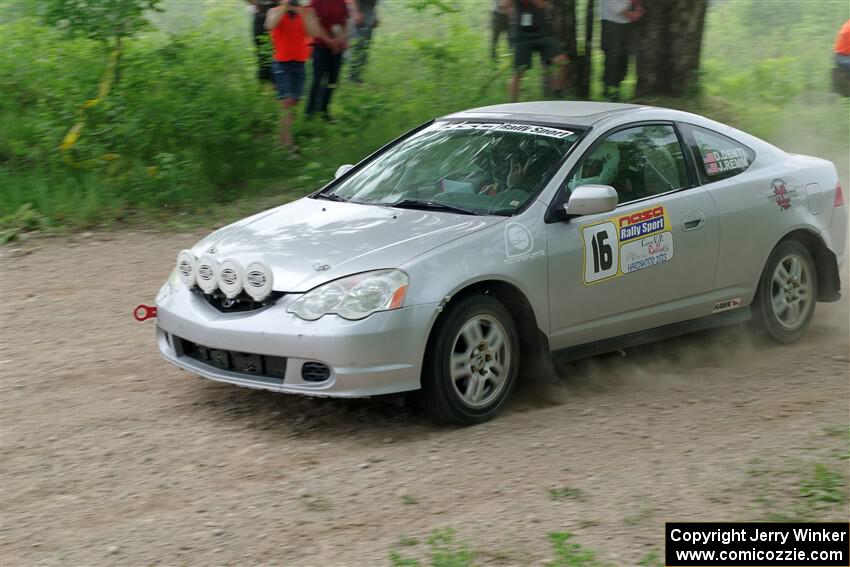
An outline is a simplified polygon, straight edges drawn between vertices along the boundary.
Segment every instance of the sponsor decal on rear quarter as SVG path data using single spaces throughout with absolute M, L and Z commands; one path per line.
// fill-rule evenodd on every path
M 780 210 L 787 210 L 791 208 L 791 198 L 796 195 L 796 190 L 788 187 L 788 184 L 782 179 L 774 179 L 771 185 L 771 191 L 768 195 L 768 198 L 773 201 L 779 206 Z

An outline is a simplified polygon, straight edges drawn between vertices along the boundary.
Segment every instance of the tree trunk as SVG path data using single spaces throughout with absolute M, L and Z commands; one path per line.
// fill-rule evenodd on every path
M 636 27 L 637 43 L 637 74 L 638 78 L 635 94 L 636 98 L 659 96 L 680 97 L 692 91 L 698 84 L 701 47 L 708 0 L 644 0 L 645 14 Z

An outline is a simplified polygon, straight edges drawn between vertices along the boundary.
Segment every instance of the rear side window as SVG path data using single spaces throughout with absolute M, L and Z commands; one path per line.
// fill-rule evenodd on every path
M 702 183 L 709 183 L 729 178 L 739 174 L 748 169 L 755 157 L 755 152 L 741 143 L 719 133 L 696 126 L 688 125 L 693 143 L 691 148 Z

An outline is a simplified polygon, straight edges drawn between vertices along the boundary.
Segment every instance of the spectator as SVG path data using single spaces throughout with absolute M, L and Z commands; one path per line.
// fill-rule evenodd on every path
M 292 125 L 294 117 L 294 109 L 303 94 L 305 78 L 305 63 L 310 54 L 308 31 L 315 31 L 315 23 L 311 11 L 299 5 L 299 0 L 282 0 L 280 5 L 269 10 L 264 26 L 270 31 L 274 50 L 272 71 L 277 90 L 277 97 L 281 104 L 280 141 L 283 146 L 289 149 L 292 154 L 297 155 L 298 148 L 294 143 L 292 133 Z
M 611 101 L 621 101 L 620 85 L 628 72 L 629 64 L 633 49 L 633 25 L 643 16 L 643 9 L 639 0 L 601 0 L 602 21 L 601 46 L 605 54 L 604 71 L 603 77 L 605 98 Z
M 374 28 L 378 26 L 377 5 L 380 0 L 354 0 L 354 33 L 355 41 L 352 47 L 351 60 L 351 66 L 349 76 L 350 81 L 358 84 L 362 83 L 362 72 L 366 65 L 368 58 L 368 53 Z
M 491 56 L 494 61 L 497 57 L 497 50 L 500 37 L 504 32 L 507 36 L 509 47 L 513 50 L 512 28 L 508 11 L 503 5 L 502 0 L 494 0 L 493 5 L 492 17 Z
M 253 14 L 253 35 L 258 61 L 258 68 L 257 77 L 260 82 L 273 82 L 273 78 L 271 73 L 272 61 L 272 49 L 270 45 L 265 24 L 268 11 L 278 4 L 278 0 L 245 0 L 252 6 Z
M 834 49 L 835 59 L 835 67 L 833 70 L 833 90 L 837 93 L 846 97 L 850 96 L 850 20 L 847 20 L 842 26 L 837 36 Z
M 514 103 L 518 100 L 521 81 L 524 72 L 531 68 L 532 59 L 535 52 L 539 53 L 544 67 L 544 73 L 550 73 L 553 63 L 557 70 L 551 78 L 553 94 L 558 98 L 563 97 L 562 74 L 559 69 L 567 63 L 566 55 L 559 52 L 557 42 L 549 33 L 548 27 L 545 23 L 546 0 L 502 0 L 502 5 L 509 15 L 514 24 L 514 63 L 515 71 L 509 87 L 509 96 Z
M 561 75 L 560 82 L 562 91 L 571 91 L 573 87 L 573 81 L 570 72 L 573 62 L 577 60 L 576 25 L 574 2 L 567 0 L 549 0 L 546 13 L 546 24 L 549 30 L 547 34 L 553 37 L 558 47 L 558 52 L 566 55 L 567 62 L 553 71 Z M 551 98 L 555 97 L 550 74 L 543 74 L 543 90 L 545 98 Z M 563 92 L 562 96 L 569 96 Z
M 835 54 L 835 62 L 837 66 L 850 71 L 850 20 L 847 20 L 840 29 L 836 39 L 834 50 Z
M 329 110 L 329 106 L 332 95 L 337 87 L 342 60 L 342 55 L 347 45 L 347 31 L 348 11 L 345 0 L 313 0 L 312 7 L 316 17 L 317 28 L 314 35 L 313 60 L 313 78 L 306 111 L 308 116 L 312 116 L 316 112 L 321 112 L 325 120 L 333 122 Z

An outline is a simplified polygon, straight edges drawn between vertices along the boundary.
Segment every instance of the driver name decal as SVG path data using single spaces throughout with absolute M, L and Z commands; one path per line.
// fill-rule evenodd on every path
M 706 173 L 711 176 L 735 169 L 745 169 L 749 166 L 749 162 L 746 151 L 742 148 L 733 148 L 731 149 L 716 151 L 707 151 L 703 156 L 703 160 Z
M 584 249 L 583 260 L 583 284 L 590 285 L 655 266 L 670 261 L 673 256 L 673 236 L 668 214 L 663 206 L 656 206 L 613 218 L 581 228 Z

